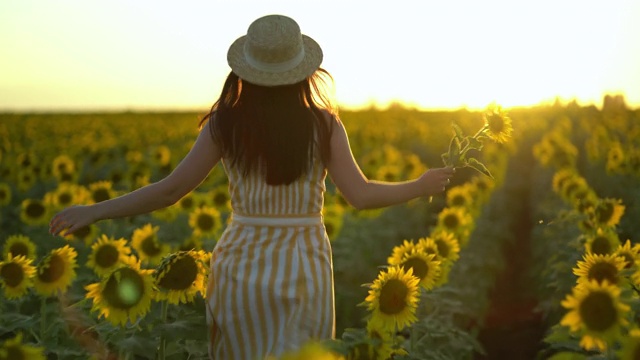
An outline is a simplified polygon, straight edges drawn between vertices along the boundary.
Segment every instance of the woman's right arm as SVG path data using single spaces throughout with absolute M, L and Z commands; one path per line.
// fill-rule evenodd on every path
M 369 180 L 360 169 L 352 153 L 346 131 L 342 123 L 338 118 L 334 118 L 333 130 L 330 141 L 331 151 L 331 159 L 327 167 L 332 180 L 346 200 L 357 209 L 368 209 L 385 207 L 402 203 L 420 197 L 433 195 L 442 192 L 455 172 L 454 168 L 439 168 L 429 169 L 417 179 L 401 182 L 388 182 Z

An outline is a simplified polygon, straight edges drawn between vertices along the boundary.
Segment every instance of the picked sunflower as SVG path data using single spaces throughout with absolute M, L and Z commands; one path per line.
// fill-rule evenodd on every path
M 563 307 L 570 311 L 562 319 L 560 324 L 569 327 L 571 332 L 580 334 L 582 337 L 579 345 L 588 350 L 596 349 L 603 351 L 607 349 L 607 343 L 613 341 L 620 336 L 621 326 L 626 325 L 625 314 L 629 311 L 630 307 L 620 301 L 620 288 L 607 282 L 588 281 L 573 288 L 572 294 L 568 295 L 561 303 Z
M 32 259 L 36 259 L 36 245 L 32 242 L 28 236 L 22 235 L 12 235 L 7 238 L 3 248 L 3 257 L 5 258 L 10 255 L 14 257 L 21 255 L 27 258 Z
M 12 194 L 10 186 L 6 183 L 0 183 L 0 207 L 8 205 L 11 201 L 12 197 Z
M 91 252 L 88 257 L 86 265 L 94 271 L 97 275 L 101 277 L 111 272 L 128 258 L 131 254 L 131 250 L 127 245 L 127 241 L 123 238 L 117 239 L 111 238 L 104 234 L 91 246 Z
M 41 259 L 36 268 L 36 274 L 34 277 L 34 288 L 36 292 L 43 296 L 50 296 L 55 295 L 59 292 L 64 293 L 76 277 L 75 269 L 77 265 L 76 261 L 77 253 L 72 247 L 66 245 L 63 247 L 52 250 L 48 255 Z
M 133 257 L 129 257 L 113 271 L 103 277 L 100 282 L 84 286 L 87 291 L 86 297 L 93 300 L 92 310 L 99 313 L 98 317 L 103 317 L 113 324 L 123 326 L 128 322 L 133 323 L 147 314 L 150 308 L 153 297 L 153 270 L 140 269 L 140 262 Z
M 171 304 L 191 303 L 198 292 L 204 297 L 206 288 L 206 280 L 208 269 L 207 264 L 208 257 L 204 250 L 191 250 L 189 251 L 180 251 L 166 256 L 161 263 L 155 270 L 153 274 L 155 284 L 160 291 L 157 299 L 166 300 Z
M 624 258 L 611 254 L 600 255 L 588 253 L 583 256 L 584 261 L 577 261 L 577 267 L 573 267 L 573 272 L 578 278 L 578 283 L 585 283 L 593 281 L 600 283 L 607 281 L 609 284 L 620 285 L 624 282 L 624 277 L 619 273 L 624 269 L 625 263 Z
M 620 245 L 619 235 L 610 227 L 607 228 L 599 228 L 595 231 L 587 235 L 585 244 L 586 252 L 600 255 L 609 254 L 613 253 Z
M 19 298 L 25 295 L 29 288 L 33 286 L 32 278 L 34 275 L 36 270 L 32 264 L 32 259 L 27 258 L 22 255 L 15 256 L 9 255 L 6 259 L 0 262 L 0 284 L 4 290 L 5 295 L 8 299 Z
M 415 313 L 419 299 L 419 279 L 413 275 L 412 269 L 405 270 L 399 266 L 392 266 L 380 272 L 377 279 L 370 285 L 370 289 L 364 303 L 371 312 L 371 316 L 370 321 L 379 323 L 381 327 L 394 331 L 399 331 L 412 324 L 417 320 Z
M 136 251 L 141 261 L 148 264 L 155 265 L 159 264 L 163 257 L 170 252 L 170 246 L 159 241 L 157 234 L 159 227 L 147 224 L 142 227 L 134 230 L 131 241 L 131 245 Z
M 499 105 L 492 104 L 483 115 L 487 136 L 498 143 L 505 143 L 511 135 L 513 128 L 511 119 L 503 108 Z
M 216 208 L 208 206 L 203 206 L 192 211 L 189 216 L 189 224 L 193 231 L 195 236 L 208 236 L 216 234 L 218 230 L 222 228 L 222 222 L 220 212 Z
M 35 199 L 24 199 L 21 205 L 21 210 L 20 217 L 22 221 L 26 224 L 35 226 L 36 225 L 42 225 L 47 224 L 48 220 L 48 210 L 43 201 Z
M 45 360 L 46 358 L 44 354 L 44 348 L 22 343 L 23 337 L 22 333 L 18 333 L 15 337 L 5 340 L 0 346 L 0 360 L 18 360 L 22 359 L 29 360 Z

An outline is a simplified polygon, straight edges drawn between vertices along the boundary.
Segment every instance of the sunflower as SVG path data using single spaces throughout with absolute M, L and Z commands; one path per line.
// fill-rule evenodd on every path
M 414 245 L 422 251 L 430 255 L 434 255 L 437 260 L 441 261 L 444 259 L 441 259 L 438 251 L 438 247 L 434 240 L 429 237 L 425 237 L 427 238 L 422 238 L 418 239 L 418 242 Z
M 22 360 L 20 359 L 29 360 L 45 360 L 44 349 L 43 347 L 34 346 L 22 343 L 23 333 L 18 333 L 14 338 L 5 340 L 0 346 L 0 360 Z
M 461 207 L 466 208 L 471 207 L 473 203 L 473 199 L 471 195 L 469 187 L 460 186 L 456 186 L 451 188 L 447 191 L 446 198 L 446 202 L 447 206 L 452 207 Z
M 419 285 L 426 290 L 431 290 L 435 285 L 441 274 L 441 261 L 436 260 L 436 255 L 432 254 L 428 254 L 418 248 L 413 248 L 410 253 L 405 253 L 400 264 L 397 264 L 407 271 L 412 270 L 412 274 L 419 279 Z
M 37 180 L 37 176 L 32 169 L 28 168 L 24 169 L 20 169 L 17 174 L 18 176 L 17 180 L 18 184 L 18 189 L 25 192 L 32 188 L 34 184 L 35 184 Z
M 640 258 L 640 245 L 637 244 L 631 247 L 631 242 L 628 238 L 624 244 L 625 245 L 619 245 L 616 249 L 613 254 L 620 257 L 624 258 L 625 262 L 624 268 L 628 269 L 636 265 L 636 263 Z
M 402 173 L 402 168 L 396 164 L 390 163 L 382 165 L 378 168 L 374 177 L 377 179 L 384 181 L 391 182 L 399 181 L 401 177 Z
M 470 232 L 470 227 L 472 226 L 473 220 L 471 216 L 465 208 L 459 208 L 446 207 L 438 214 L 437 227 L 439 231 L 441 229 L 453 234 L 463 245 L 465 244 Z
M 573 288 L 572 294 L 568 295 L 561 303 L 563 307 L 570 311 L 562 319 L 560 324 L 569 327 L 572 332 L 582 335 L 580 345 L 587 350 L 593 349 L 606 350 L 608 342 L 614 341 L 620 334 L 620 327 L 626 325 L 625 314 L 629 311 L 630 307 L 620 301 L 620 288 L 607 282 L 588 281 Z
M 90 195 L 88 201 L 89 204 L 98 203 L 112 198 L 116 195 L 114 190 L 112 188 L 112 181 L 99 181 L 89 184 L 89 191 Z
M 193 192 L 189 192 L 191 193 L 188 193 L 179 200 L 177 204 L 178 206 L 181 210 L 190 212 L 196 208 L 196 204 Z
M 22 235 L 12 235 L 7 238 L 3 248 L 3 257 L 5 258 L 10 255 L 14 257 L 21 255 L 29 259 L 36 259 L 36 245 L 32 242 L 28 236 Z
M 586 241 L 585 246 L 586 252 L 600 255 L 609 254 L 613 253 L 620 245 L 619 235 L 610 227 L 606 228 L 599 228 L 595 231 L 590 233 L 591 234 L 586 235 Z
M 275 357 L 267 357 L 266 360 L 340 360 L 345 360 L 344 356 L 341 355 L 332 351 L 321 343 L 315 340 L 311 340 L 303 345 L 297 350 L 285 352 L 282 356 L 276 359 Z
M 373 343 L 371 347 L 372 358 L 379 359 L 391 359 L 394 352 L 394 332 L 380 326 L 380 324 L 376 322 L 368 321 L 366 327 L 367 336 L 371 339 Z
M 389 265 L 400 265 L 405 254 L 410 253 L 414 248 L 415 250 L 416 245 L 413 240 L 404 240 L 402 244 L 394 247 L 392 250 L 392 254 L 387 261 Z
M 86 194 L 86 189 L 73 183 L 65 182 L 60 184 L 56 189 L 45 194 L 44 201 L 47 206 L 54 209 L 60 209 L 65 208 L 73 204 L 83 202 L 87 199 Z
M 587 182 L 583 177 L 579 176 L 575 176 L 570 178 L 569 178 L 563 183 L 563 187 L 560 190 L 559 194 L 562 199 L 569 203 L 573 203 L 573 199 L 575 199 L 574 193 L 579 193 L 590 188 Z
M 625 153 L 619 141 L 614 141 L 609 144 L 609 148 L 607 154 L 607 158 L 606 169 L 608 173 L 618 173 L 622 172 L 622 168 L 625 162 Z
M 32 266 L 32 260 L 21 255 L 15 256 L 9 255 L 4 261 L 0 261 L 0 284 L 4 290 L 5 295 L 8 299 L 19 298 L 26 294 L 29 288 L 33 286 L 32 278 L 34 275 L 36 270 L 34 266 Z
M 513 130 L 511 118 L 510 118 L 505 110 L 504 111 L 500 105 L 493 105 L 483 114 L 486 130 L 486 135 L 490 138 L 499 143 L 506 143 Z
M 223 213 L 229 212 L 231 209 L 231 201 L 227 185 L 221 185 L 212 190 L 210 197 L 211 197 L 211 202 L 214 207 Z
M 215 235 L 222 226 L 222 222 L 220 212 L 216 208 L 208 206 L 203 206 L 192 211 L 189 216 L 189 224 L 193 230 L 194 236 L 200 236 Z
M 10 186 L 6 183 L 0 183 L 0 207 L 8 205 L 11 201 L 12 197 L 12 194 Z
M 128 257 L 131 256 L 131 250 L 127 245 L 127 240 L 121 238 L 116 240 L 104 234 L 91 247 L 91 251 L 86 264 L 89 268 L 93 269 L 96 274 L 101 277 L 111 272 Z
M 578 173 L 577 173 L 576 169 L 572 168 L 562 168 L 554 173 L 552 180 L 552 188 L 554 192 L 560 194 L 566 183 L 568 181 L 575 177 L 579 177 Z
M 154 148 L 152 154 L 152 159 L 155 164 L 160 167 L 165 167 L 169 165 L 171 160 L 171 152 L 169 148 L 165 145 L 159 145 Z
M 88 246 L 92 244 L 95 239 L 99 236 L 100 230 L 96 224 L 90 224 L 90 225 L 82 227 L 77 230 L 71 234 L 66 234 L 63 236 L 67 241 L 78 240 L 83 240 L 84 244 Z
M 588 253 L 583 256 L 584 261 L 577 261 L 577 267 L 573 267 L 573 272 L 578 278 L 578 283 L 584 283 L 594 281 L 596 281 L 600 283 L 606 281 L 611 284 L 618 285 L 622 284 L 624 279 L 619 272 L 624 268 L 625 264 L 624 258 L 611 254 L 600 255 Z
M 52 296 L 59 292 L 64 293 L 76 277 L 75 269 L 77 265 L 76 261 L 77 253 L 71 246 L 65 245 L 64 247 L 52 250 L 48 255 L 41 259 L 36 268 L 37 270 L 34 280 L 34 287 L 37 293 L 43 296 Z
M 412 269 L 405 271 L 402 267 L 396 266 L 392 266 L 380 272 L 377 279 L 370 285 L 370 289 L 366 298 L 365 303 L 372 314 L 370 321 L 379 323 L 381 327 L 394 331 L 401 330 L 410 325 L 417 320 L 415 313 L 419 297 L 419 279 L 413 275 Z
M 460 246 L 458 242 L 453 233 L 442 230 L 433 231 L 429 237 L 433 240 L 437 247 L 438 253 L 438 257 L 445 262 L 450 263 L 455 261 L 459 259 Z
M 76 170 L 74 162 L 72 158 L 67 155 L 63 154 L 55 157 L 52 162 L 52 166 L 51 171 L 53 176 L 61 182 L 68 181 L 69 177 L 72 177 Z
M 155 265 L 159 264 L 163 257 L 170 252 L 170 246 L 159 241 L 157 234 L 159 227 L 146 224 L 141 228 L 135 229 L 132 236 L 131 245 L 136 251 L 141 261 L 148 264 Z
M 600 199 L 595 206 L 591 215 L 591 219 L 596 226 L 616 226 L 619 222 L 625 211 L 625 206 L 623 205 L 621 200 L 617 199 L 605 198 L 607 199 Z
M 150 309 L 151 302 L 153 297 L 153 270 L 140 269 L 140 262 L 133 257 L 129 257 L 109 274 L 102 277 L 100 282 L 84 286 L 87 291 L 86 297 L 93 300 L 92 311 L 99 312 L 99 317 L 103 317 L 113 324 L 123 326 L 128 322 L 133 323 L 145 316 Z
M 626 336 L 622 342 L 621 347 L 616 353 L 618 357 L 616 358 L 623 360 L 634 360 L 640 358 L 640 329 L 634 328 L 629 331 L 628 336 Z
M 206 287 L 205 282 L 207 275 L 208 268 L 206 264 L 208 257 L 204 250 L 195 251 L 191 250 L 189 251 L 180 251 L 166 256 L 153 274 L 156 286 L 160 291 L 158 298 L 165 300 L 172 304 L 188 303 L 193 301 L 196 294 L 199 293 L 204 297 Z
M 48 210 L 43 201 L 34 199 L 24 199 L 21 204 L 21 210 L 20 217 L 22 221 L 26 224 L 31 225 L 44 225 L 48 223 Z

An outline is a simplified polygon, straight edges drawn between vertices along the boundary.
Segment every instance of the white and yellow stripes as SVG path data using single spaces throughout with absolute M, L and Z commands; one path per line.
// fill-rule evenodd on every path
M 301 179 L 287 186 L 268 186 L 257 177 L 242 178 L 237 170 L 226 168 L 234 213 L 232 219 L 213 251 L 207 296 L 207 320 L 211 331 L 210 358 L 215 359 L 263 360 L 268 355 L 278 356 L 287 351 L 295 349 L 310 340 L 332 338 L 335 334 L 333 279 L 331 248 L 321 216 L 326 171 L 317 161 L 312 170 Z

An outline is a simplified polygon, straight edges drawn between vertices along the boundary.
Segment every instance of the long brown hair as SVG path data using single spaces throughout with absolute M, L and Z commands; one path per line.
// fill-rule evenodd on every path
M 220 96 L 211 109 L 200 121 L 201 128 L 206 121 L 211 121 L 210 131 L 212 137 L 221 147 L 223 157 L 231 160 L 231 165 L 237 165 L 245 176 L 251 172 L 258 171 L 262 174 L 269 185 L 289 184 L 308 172 L 311 166 L 315 152 L 319 151 L 322 162 L 326 165 L 331 158 L 330 141 L 333 121 L 327 121 L 327 115 L 336 117 L 337 111 L 328 85 L 333 85 L 333 79 L 327 71 L 321 68 L 303 81 L 290 85 L 270 87 L 256 85 L 241 79 L 233 72 L 229 74 L 225 82 Z

